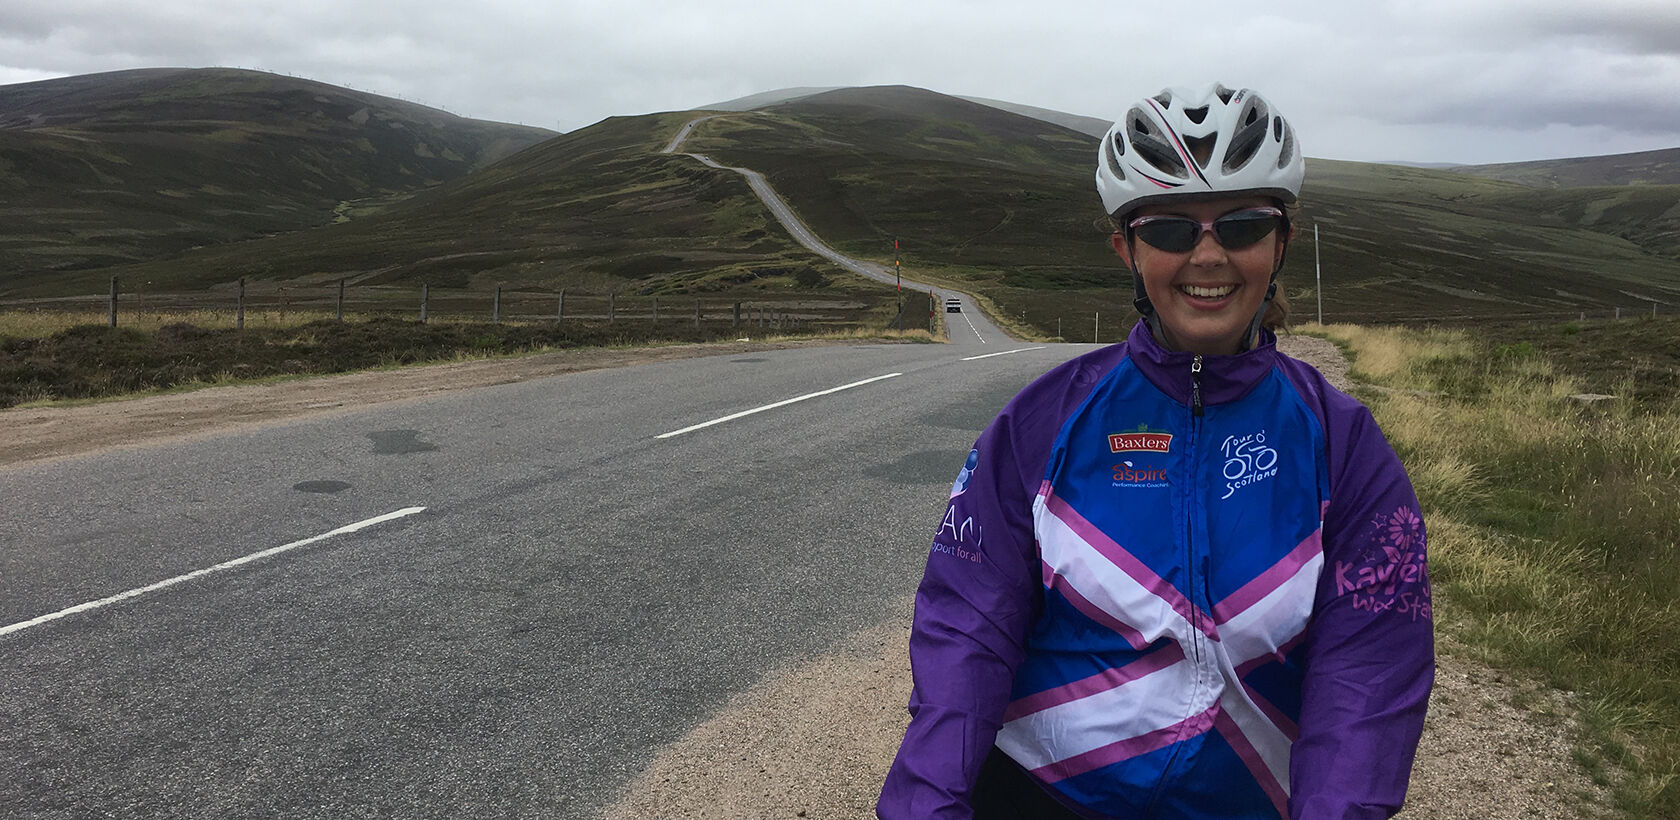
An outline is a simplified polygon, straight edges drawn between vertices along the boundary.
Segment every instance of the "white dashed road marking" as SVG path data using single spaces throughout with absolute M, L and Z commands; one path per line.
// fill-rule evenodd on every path
M 265 550 L 112 596 L 74 606 L 29 620 L 0 627 L 0 636 L 20 631 L 67 616 L 100 608 L 183 582 L 224 570 L 230 569 L 336 536 L 353 532 L 388 521 L 412 515 L 424 511 L 426 507 L 409 507 L 332 530 L 326 533 Z
M 892 373 L 781 401 L 740 412 L 656 436 L 659 439 L 666 439 L 736 419 L 810 399 L 869 384 L 875 382 L 899 376 L 903 373 Z

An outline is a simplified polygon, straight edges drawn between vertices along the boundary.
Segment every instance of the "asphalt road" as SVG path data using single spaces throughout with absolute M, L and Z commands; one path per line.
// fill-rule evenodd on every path
M 887 607 L 913 591 L 949 488 L 975 436 L 1010 396 L 1043 371 L 1091 346 L 1015 344 L 972 310 L 947 315 L 953 343 L 792 349 L 595 371 L 400 402 L 213 437 L 0 469 L 0 817 L 592 817 L 654 754 L 760 678 L 892 617 Z M 759 177 L 754 185 L 803 242 L 824 249 Z
M 1013 393 L 1046 368 L 1089 347 L 973 344 L 804 348 L 597 371 L 404 402 L 246 433 L 0 470 L 0 686 L 0 817 L 592 816 L 653 754 L 776 666 L 811 655 L 888 617 L 884 607 L 913 590 L 949 486 L 977 432 Z M 91 609 L 17 628 L 41 617 L 415 506 L 424 510 Z M 751 409 L 818 392 L 822 395 L 672 436 L 661 436 Z
M 956 299 L 962 304 L 961 315 L 947 315 L 947 328 L 952 341 L 987 343 L 1006 343 L 1009 338 L 982 314 L 971 294 L 939 287 L 909 278 L 903 278 L 893 268 L 877 263 L 845 256 L 823 242 L 802 221 L 762 174 L 752 169 L 722 165 L 708 156 L 694 153 L 684 153 L 708 167 L 735 172 L 743 176 L 753 191 L 797 242 L 821 256 L 850 271 L 877 281 L 914 290 L 936 292 L 935 304 L 942 307 L 947 299 Z M 701 122 L 723 115 L 708 115 L 688 121 L 664 148 L 661 153 L 675 153 Z

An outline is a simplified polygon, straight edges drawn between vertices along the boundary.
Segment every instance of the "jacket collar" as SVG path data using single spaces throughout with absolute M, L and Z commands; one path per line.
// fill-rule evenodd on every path
M 1201 394 L 1204 405 L 1222 404 L 1237 400 L 1248 394 L 1273 368 L 1277 361 L 1276 336 L 1269 330 L 1262 329 L 1255 347 L 1239 354 L 1226 356 L 1203 355 L 1200 377 Z M 1187 352 L 1166 350 L 1156 339 L 1145 321 L 1138 321 L 1128 338 L 1128 348 L 1131 359 L 1150 382 L 1176 401 L 1188 405 L 1191 401 L 1191 366 L 1195 356 Z

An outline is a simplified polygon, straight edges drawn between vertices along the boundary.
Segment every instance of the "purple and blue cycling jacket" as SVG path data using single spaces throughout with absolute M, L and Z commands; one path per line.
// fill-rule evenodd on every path
M 1433 680 L 1433 635 L 1423 522 L 1407 474 L 1363 405 L 1330 386 L 1314 368 L 1279 353 L 1269 332 L 1255 349 L 1235 356 L 1203 356 L 1164 350 L 1141 322 L 1126 342 L 1076 358 L 1047 373 L 1015 397 L 982 434 L 953 486 L 917 595 L 910 649 L 914 676 L 910 724 L 876 809 L 882 818 L 965 818 L 980 765 L 995 745 L 1075 812 L 1091 818 L 1277 818 L 1335 820 L 1391 817 L 1402 803 Z

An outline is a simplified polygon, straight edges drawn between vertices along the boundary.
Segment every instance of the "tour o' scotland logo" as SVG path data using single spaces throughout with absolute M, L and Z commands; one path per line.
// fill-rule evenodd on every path
M 1220 447 L 1225 459 L 1222 473 L 1225 483 L 1225 491 L 1220 500 L 1228 499 L 1238 490 L 1276 476 L 1278 455 L 1276 450 L 1267 445 L 1266 432 L 1262 430 L 1256 433 L 1244 436 L 1231 436 L 1226 438 Z

